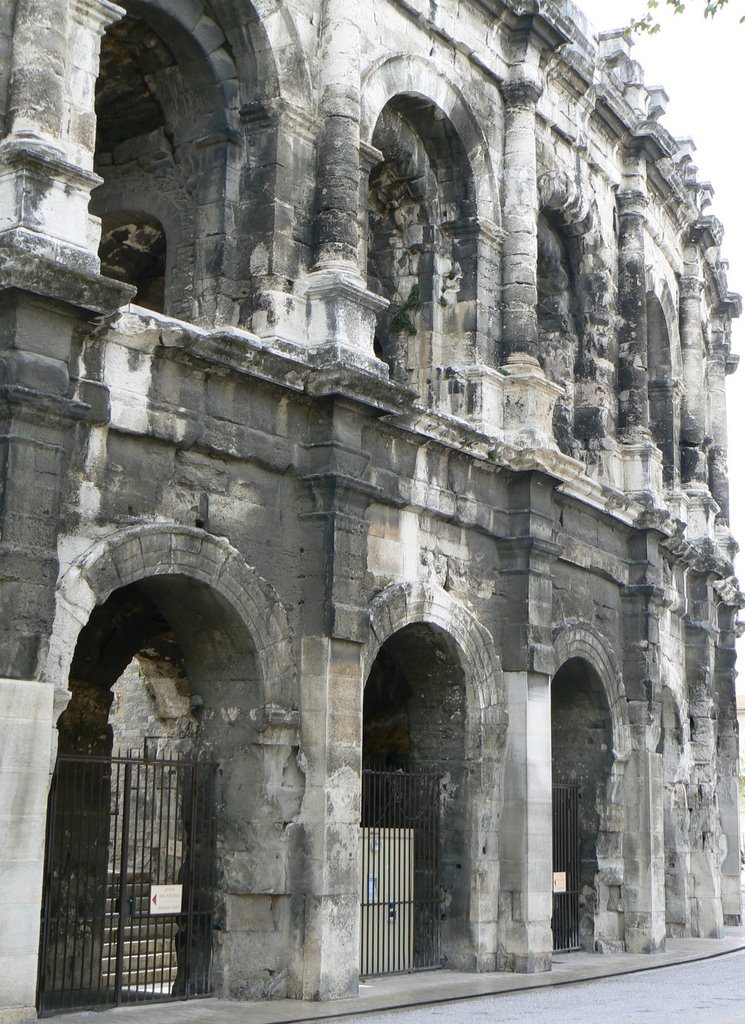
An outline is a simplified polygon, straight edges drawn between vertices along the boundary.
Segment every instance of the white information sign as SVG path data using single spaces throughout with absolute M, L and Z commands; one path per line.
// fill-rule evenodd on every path
M 553 893 L 563 893 L 567 891 L 567 876 L 566 872 L 553 872 Z
M 151 915 L 164 914 L 176 914 L 182 911 L 182 895 L 183 887 L 180 883 L 171 885 L 151 885 L 149 906 Z

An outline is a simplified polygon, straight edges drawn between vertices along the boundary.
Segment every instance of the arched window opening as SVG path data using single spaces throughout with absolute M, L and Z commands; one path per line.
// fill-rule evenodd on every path
M 661 302 L 653 291 L 648 291 L 646 297 L 648 384 L 650 428 L 653 438 L 663 457 L 663 478 L 666 485 L 672 488 L 677 486 L 680 478 L 680 454 L 678 440 L 680 436 L 680 409 L 673 376 L 670 332 Z
M 420 97 L 400 96 L 389 102 L 380 116 L 372 140 L 384 158 L 372 168 L 369 179 L 368 220 L 368 287 L 389 300 L 391 306 L 381 315 L 376 333 L 376 353 L 390 366 L 392 377 L 415 386 L 428 401 L 437 401 L 444 382 L 446 366 L 474 357 L 476 276 L 475 202 L 468 158 L 451 122 L 437 107 Z
M 102 39 L 95 103 L 97 126 L 94 168 L 104 182 L 92 192 L 90 210 L 104 222 L 100 254 L 105 270 L 138 287 L 137 301 L 181 319 L 212 325 L 218 319 L 234 317 L 236 286 L 228 283 L 228 274 L 235 278 L 233 238 L 228 229 L 235 224 L 240 148 L 237 142 L 239 91 L 230 49 L 218 23 L 204 13 L 202 35 L 192 33 L 175 5 L 173 10 L 123 0 L 129 14 L 108 28 Z M 207 37 L 211 43 L 208 52 L 202 45 Z
M 102 231 L 99 253 L 103 274 L 137 287 L 136 303 L 153 310 L 188 315 L 191 310 L 170 298 L 166 237 L 163 223 L 167 209 L 186 208 L 182 172 L 174 141 L 174 126 L 166 115 L 174 86 L 178 88 L 181 78 L 175 57 L 164 41 L 142 20 L 127 16 L 110 27 L 102 40 L 100 69 L 96 90 L 97 133 L 94 168 L 103 179 L 103 185 L 93 192 L 91 210 L 102 218 Z M 155 208 L 145 213 L 137 203 L 145 198 Z
M 542 213 L 538 219 L 538 264 L 537 268 L 539 345 L 543 367 L 549 379 L 562 386 L 564 391 L 555 404 L 553 424 L 554 435 L 560 450 L 569 455 L 578 455 L 578 446 L 574 434 L 574 387 L 576 366 L 579 355 L 579 331 L 577 322 L 575 276 L 567 242 L 559 229 Z

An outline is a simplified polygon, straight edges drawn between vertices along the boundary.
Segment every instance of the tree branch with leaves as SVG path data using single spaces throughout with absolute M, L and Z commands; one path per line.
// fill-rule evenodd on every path
M 729 4 L 730 0 L 693 0 L 693 2 L 678 0 L 647 0 L 646 11 L 643 16 L 633 20 L 626 28 L 627 34 L 639 33 L 656 34 L 661 28 L 657 11 L 660 6 L 672 8 L 675 14 L 682 14 L 689 10 L 697 10 L 707 18 L 713 17 L 723 8 Z M 745 22 L 745 13 L 740 19 L 741 23 Z

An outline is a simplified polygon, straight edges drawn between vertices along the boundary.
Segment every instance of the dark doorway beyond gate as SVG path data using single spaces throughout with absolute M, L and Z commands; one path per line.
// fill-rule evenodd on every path
M 64 1011 L 210 994 L 211 988 L 212 922 L 215 882 L 214 767 L 201 761 L 60 755 L 56 767 L 49 800 L 39 986 L 39 1011 L 42 1016 Z
M 362 974 L 368 974 L 431 968 L 463 962 L 470 953 L 469 911 L 470 859 L 467 841 L 469 820 L 465 677 L 455 642 L 443 629 L 427 623 L 416 623 L 401 628 L 382 645 L 373 664 L 365 688 L 363 713 L 362 866 Z M 396 873 L 396 890 L 387 897 L 388 904 L 403 898 L 409 907 L 411 938 L 406 930 L 396 931 L 393 909 L 380 909 L 386 901 L 382 878 L 392 879 L 391 869 Z M 390 913 L 385 939 L 379 933 L 383 926 L 374 923 L 371 905 L 378 903 L 377 914 Z M 384 950 L 398 936 L 404 947 L 391 957 Z M 375 866 L 382 857 L 380 873 Z
M 557 900 L 554 901 L 554 949 L 582 949 L 590 953 L 595 949 L 596 919 L 600 910 L 598 878 L 598 841 L 601 828 L 601 814 L 606 805 L 608 782 L 613 762 L 613 742 L 610 710 L 602 681 L 596 670 L 584 658 L 571 658 L 564 663 L 554 676 L 551 687 L 551 715 L 552 769 L 554 800 L 554 887 L 565 887 L 568 895 L 560 900 L 561 910 L 557 915 Z

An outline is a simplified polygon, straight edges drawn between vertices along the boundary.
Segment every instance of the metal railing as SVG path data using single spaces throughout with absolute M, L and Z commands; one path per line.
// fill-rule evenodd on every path
M 554 784 L 552 799 L 553 835 L 553 909 L 552 924 L 554 952 L 580 950 L 579 917 L 580 879 L 579 864 L 579 826 L 578 807 L 579 789 L 577 785 Z
M 425 769 L 368 768 L 362 774 L 361 864 L 361 976 L 412 971 L 441 966 L 440 930 L 441 903 L 440 880 L 440 777 L 436 771 Z

